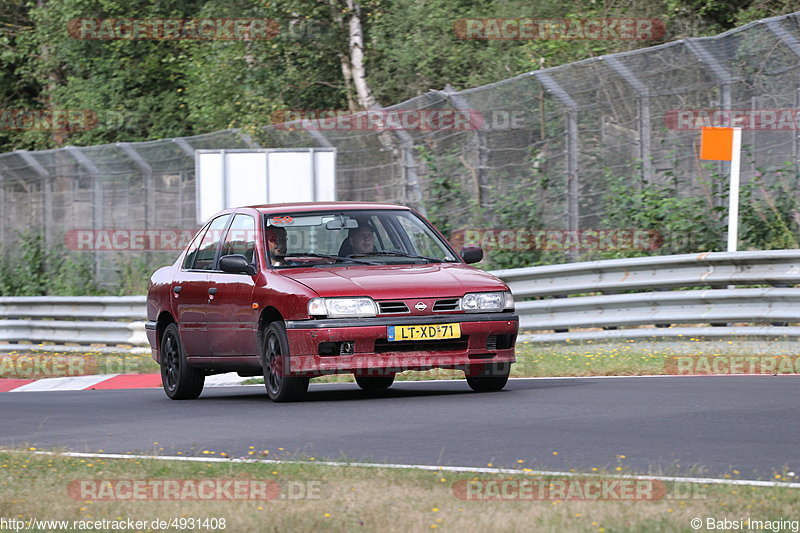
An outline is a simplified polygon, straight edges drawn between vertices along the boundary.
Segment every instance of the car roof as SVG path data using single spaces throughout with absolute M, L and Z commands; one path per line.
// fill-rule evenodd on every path
M 268 213 L 272 214 L 288 212 L 307 211 L 321 211 L 358 209 L 371 210 L 410 210 L 410 208 L 401 205 L 380 203 L 360 202 L 300 202 L 296 203 L 270 204 L 246 206 L 246 207 L 258 210 L 263 214 Z

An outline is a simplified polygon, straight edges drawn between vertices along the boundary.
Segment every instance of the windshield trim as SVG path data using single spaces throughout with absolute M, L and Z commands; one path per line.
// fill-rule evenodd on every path
M 285 227 L 268 225 L 269 219 L 275 216 L 300 216 L 342 214 L 350 215 L 355 214 L 361 214 L 365 216 L 383 216 L 395 214 L 409 214 L 421 222 L 436 237 L 447 252 L 453 255 L 454 260 L 438 259 L 436 263 L 427 261 L 423 264 L 436 264 L 440 263 L 449 264 L 464 263 L 463 258 L 453 247 L 445 236 L 434 227 L 424 216 L 412 209 L 395 208 L 387 209 L 349 209 L 345 207 L 341 209 L 308 210 L 267 212 L 263 212 L 262 223 L 264 228 L 271 227 Z M 270 268 L 279 270 L 296 268 L 296 265 L 273 265 L 268 256 L 266 262 Z M 380 265 L 419 264 L 417 258 L 409 257 L 409 262 L 394 262 L 380 263 Z M 319 266 L 336 267 L 353 266 L 353 262 L 344 262 L 340 264 L 327 264 Z M 265 253 L 269 255 L 268 251 L 265 247 Z M 310 268 L 315 265 L 306 265 Z

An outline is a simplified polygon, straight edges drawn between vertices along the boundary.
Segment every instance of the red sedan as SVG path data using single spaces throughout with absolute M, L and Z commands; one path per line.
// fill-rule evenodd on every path
M 234 371 L 245 377 L 263 375 L 269 397 L 276 402 L 299 400 L 306 392 L 310 378 L 335 373 L 353 373 L 360 388 L 373 392 L 390 387 L 397 372 L 438 368 L 462 369 L 471 388 L 477 391 L 499 391 L 507 383 L 519 324 L 509 288 L 498 278 L 467 265 L 482 260 L 483 252 L 478 248 L 464 248 L 459 255 L 427 220 L 408 207 L 382 204 L 332 202 L 254 206 L 223 210 L 205 224 L 173 265 L 159 269 L 152 275 L 147 300 L 147 332 L 154 359 L 160 364 L 163 386 L 171 399 L 188 399 L 200 396 L 206 375 Z

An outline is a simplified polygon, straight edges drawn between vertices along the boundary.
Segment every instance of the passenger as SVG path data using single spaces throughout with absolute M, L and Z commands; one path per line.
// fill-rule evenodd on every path
M 368 254 L 374 252 L 375 237 L 373 229 L 367 222 L 360 222 L 358 227 L 350 229 L 347 237 L 340 248 L 339 256 L 347 256 L 353 254 Z
M 285 227 L 269 226 L 266 229 L 265 234 L 268 247 L 269 258 L 273 266 L 284 266 L 285 264 L 283 256 L 287 253 L 287 233 Z

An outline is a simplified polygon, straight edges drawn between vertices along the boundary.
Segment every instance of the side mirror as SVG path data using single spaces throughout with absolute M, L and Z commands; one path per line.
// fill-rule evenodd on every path
M 220 269 L 225 272 L 232 273 L 244 273 L 252 276 L 258 273 L 254 264 L 248 262 L 244 255 L 238 254 L 230 254 L 232 255 L 227 255 L 220 258 L 219 263 Z
M 461 249 L 460 255 L 467 264 L 470 264 L 479 262 L 483 259 L 484 255 L 483 251 L 480 247 L 474 246 L 469 246 Z

